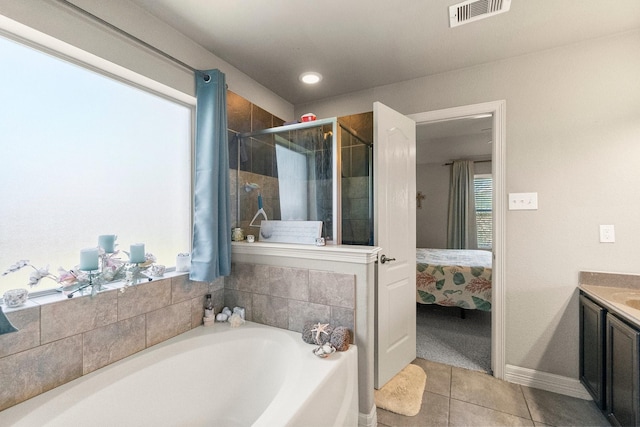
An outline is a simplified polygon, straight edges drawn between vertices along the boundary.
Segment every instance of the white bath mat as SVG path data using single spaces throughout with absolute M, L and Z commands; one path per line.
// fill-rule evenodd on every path
M 409 416 L 414 416 L 418 414 L 420 410 L 427 377 L 423 369 L 417 365 L 409 364 L 379 390 L 374 390 L 375 403 L 377 407 L 402 415 Z

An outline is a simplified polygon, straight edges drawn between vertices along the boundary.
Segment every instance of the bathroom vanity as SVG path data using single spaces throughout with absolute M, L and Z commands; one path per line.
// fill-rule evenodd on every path
M 579 305 L 580 321 L 580 381 L 590 393 L 598 406 L 614 425 L 636 426 L 640 425 L 640 368 L 639 355 L 640 333 L 640 276 L 603 273 L 580 273 L 580 301 Z

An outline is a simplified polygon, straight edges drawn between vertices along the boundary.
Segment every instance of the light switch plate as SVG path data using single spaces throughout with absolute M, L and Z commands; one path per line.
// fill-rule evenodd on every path
M 538 203 L 537 192 L 532 192 L 530 193 L 509 193 L 509 210 L 538 210 Z

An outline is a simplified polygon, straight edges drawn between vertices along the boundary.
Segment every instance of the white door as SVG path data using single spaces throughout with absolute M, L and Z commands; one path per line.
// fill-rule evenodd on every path
M 415 141 L 416 125 L 413 120 L 376 101 L 374 105 L 374 193 L 375 245 L 381 247 L 376 292 L 376 318 L 375 371 L 374 386 L 378 389 L 416 358 L 416 204 L 416 152 Z

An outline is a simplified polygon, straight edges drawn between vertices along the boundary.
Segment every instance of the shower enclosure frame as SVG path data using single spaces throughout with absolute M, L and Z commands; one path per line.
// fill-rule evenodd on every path
M 340 133 L 337 131 L 339 126 L 337 117 L 324 119 L 281 126 L 255 131 L 243 133 L 238 135 L 239 139 L 275 134 L 284 132 L 301 130 L 328 125 L 331 125 L 332 139 L 331 145 L 332 149 L 332 229 L 332 239 L 325 242 L 328 244 L 341 244 L 342 240 L 341 229 L 342 220 L 341 187 L 341 153 Z M 236 189 L 238 196 L 242 185 L 240 179 L 240 166 L 236 170 Z M 237 207 L 238 223 L 241 210 L 241 202 L 239 196 L 237 198 Z

